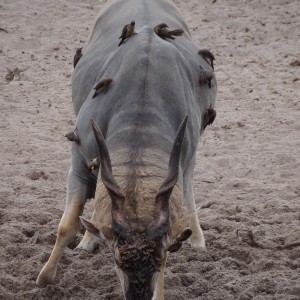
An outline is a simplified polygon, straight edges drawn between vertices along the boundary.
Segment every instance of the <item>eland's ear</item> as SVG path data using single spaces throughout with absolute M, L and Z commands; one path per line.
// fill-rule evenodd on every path
M 168 232 L 169 237 L 171 241 L 171 242 L 175 240 L 184 230 L 184 229 L 188 227 L 190 223 L 190 221 L 194 213 L 194 212 L 185 216 L 179 220 L 174 224 L 171 226 Z
M 195 213 L 191 213 L 182 218 L 173 225 L 170 228 L 168 234 L 170 241 L 170 243 L 167 248 L 167 251 L 171 252 L 175 252 L 179 250 L 182 246 L 182 242 L 186 240 L 191 236 L 192 232 L 191 228 L 186 228 L 189 226 L 190 220 L 192 216 Z
M 182 242 L 186 241 L 192 234 L 192 230 L 189 228 L 185 228 L 181 234 L 176 238 L 175 243 L 174 241 L 171 245 L 170 244 L 166 250 L 172 253 L 173 252 L 177 252 L 182 246 Z
M 87 230 L 92 234 L 98 238 L 104 241 L 112 241 L 113 237 L 113 232 L 111 228 L 111 227 L 102 224 L 98 227 L 96 226 L 92 223 L 81 216 L 79 217 L 82 224 L 85 228 Z

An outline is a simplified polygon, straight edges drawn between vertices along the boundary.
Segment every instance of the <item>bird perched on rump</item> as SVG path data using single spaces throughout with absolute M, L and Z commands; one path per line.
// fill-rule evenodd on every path
M 215 58 L 211 51 L 207 49 L 200 49 L 198 53 L 201 57 L 203 57 L 207 62 L 209 59 L 212 69 L 214 69 L 213 60 L 214 62 Z
M 211 87 L 211 81 L 214 77 L 214 75 L 212 71 L 205 69 L 203 69 L 200 65 L 200 67 L 202 71 L 200 75 L 198 83 L 199 83 L 199 85 L 209 84 L 208 85 L 210 89 Z
M 135 30 L 135 21 L 131 21 L 131 23 L 127 24 L 124 26 L 120 37 L 118 38 L 121 39 L 120 44 L 119 42 L 118 47 L 123 44 L 125 40 L 126 40 L 132 36 L 136 34 L 134 30 Z
M 163 23 L 161 23 L 159 24 L 153 28 L 154 32 L 160 37 L 162 38 L 166 38 L 174 40 L 176 39 L 172 36 L 180 36 L 185 32 L 181 29 L 170 30 L 166 29 L 169 28 L 167 24 Z
M 110 78 L 102 80 L 95 86 L 94 90 L 95 90 L 94 94 L 92 98 L 94 98 L 101 92 L 105 94 L 107 91 L 109 86 L 113 80 Z
M 210 106 L 204 113 L 202 117 L 202 130 L 204 130 L 207 126 L 212 124 L 213 123 L 215 119 L 217 114 L 215 110 Z
M 82 46 L 81 48 L 77 48 L 76 51 L 76 52 L 73 59 L 73 63 L 74 69 L 81 58 L 82 56 Z

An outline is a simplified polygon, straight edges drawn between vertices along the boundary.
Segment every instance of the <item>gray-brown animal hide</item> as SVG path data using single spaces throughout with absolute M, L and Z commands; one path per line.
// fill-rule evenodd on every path
M 187 26 L 172 2 L 167 0 L 112 0 L 96 21 L 83 55 L 76 66 L 72 81 L 72 94 L 74 109 L 77 116 L 75 127 L 79 143 L 72 143 L 72 163 L 68 178 L 68 189 L 66 207 L 59 226 L 57 240 L 49 259 L 41 271 L 36 282 L 41 288 L 53 282 L 61 255 L 80 227 L 79 219 L 88 198 L 96 197 L 95 211 L 91 221 L 80 219 L 88 230 L 78 247 L 89 251 L 93 250 L 99 239 L 106 240 L 111 248 L 115 259 L 117 273 L 120 279 L 126 299 L 137 300 L 163 299 L 163 275 L 167 257 L 168 248 L 173 242 L 177 242 L 172 251 L 179 250 L 182 238 L 177 239 L 190 221 L 191 225 L 191 244 L 195 247 L 205 247 L 204 237 L 196 215 L 193 194 L 193 174 L 197 145 L 204 127 L 203 118 L 208 109 L 214 109 L 217 88 L 214 74 L 210 84 L 199 84 L 200 69 L 213 71 L 209 63 L 198 54 L 198 48 L 191 39 Z M 165 40 L 156 35 L 152 28 L 161 23 L 167 23 L 170 28 L 182 28 L 184 34 L 174 40 Z M 131 36 L 122 46 L 118 47 L 120 30 L 133 19 L 135 22 L 135 35 Z M 113 81 L 106 93 L 98 93 L 93 100 L 96 84 L 110 77 Z M 100 168 L 90 168 L 90 161 L 100 156 Z M 189 216 L 183 218 L 183 204 L 187 206 L 186 213 L 191 212 L 193 216 L 192 221 Z M 98 170 L 101 177 L 97 183 Z
M 163 157 L 157 158 L 156 166 L 163 169 L 160 176 L 165 177 L 167 170 L 167 161 L 169 157 L 172 144 L 178 127 L 185 115 L 189 116 L 182 153 L 181 172 L 183 172 L 194 156 L 200 135 L 203 111 L 214 106 L 216 93 L 216 80 L 212 79 L 212 89 L 206 85 L 199 87 L 199 65 L 206 69 L 212 70 L 211 66 L 198 54 L 198 48 L 191 39 L 187 26 L 171 1 L 152 1 L 130 0 L 128 1 L 112 1 L 97 20 L 83 55 L 77 66 L 73 77 L 72 88 L 72 94 L 74 107 L 77 117 L 76 127 L 81 141 L 81 148 L 74 146 L 73 153 L 74 162 L 79 165 L 76 161 L 80 161 L 83 165 L 78 168 L 80 172 L 90 160 L 98 156 L 96 145 L 89 120 L 93 119 L 99 126 L 105 137 L 112 160 L 113 171 L 118 178 L 120 187 L 125 190 L 126 185 L 125 180 L 120 178 L 117 171 L 118 163 L 115 159 L 117 151 L 136 153 L 137 148 L 144 164 L 153 155 L 160 152 Z M 182 28 L 185 33 L 176 42 L 163 40 L 154 33 L 153 26 L 165 21 L 171 28 Z M 131 20 L 135 20 L 137 34 L 132 37 L 121 47 L 116 47 L 121 28 Z M 115 82 L 107 93 L 96 101 L 92 100 L 93 88 L 103 78 L 112 78 Z M 156 188 L 162 183 L 157 179 Z M 151 177 L 155 178 L 157 173 L 155 170 Z M 124 165 L 128 159 L 124 157 Z M 182 176 L 179 181 L 183 185 Z M 122 12 L 116 17 L 117 11 Z M 92 176 L 86 175 L 93 181 Z

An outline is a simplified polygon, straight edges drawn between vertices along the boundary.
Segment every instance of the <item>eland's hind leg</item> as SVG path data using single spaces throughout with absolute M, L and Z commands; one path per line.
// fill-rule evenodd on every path
M 66 206 L 58 228 L 58 232 L 56 242 L 49 258 L 47 262 L 42 269 L 36 281 L 36 283 L 39 287 L 43 287 L 53 282 L 55 278 L 58 265 L 59 262 L 64 250 L 79 230 L 80 224 L 79 216 L 81 215 L 85 204 L 87 199 L 92 191 L 93 188 L 85 181 L 80 180 L 78 177 L 73 175 L 71 167 L 69 174 L 68 181 L 68 193 Z
M 193 187 L 193 176 L 195 161 L 195 157 L 191 162 L 189 167 L 185 169 L 184 178 L 184 195 L 187 207 L 189 212 L 194 212 L 194 213 L 191 218 L 190 226 L 193 232 L 191 237 L 190 238 L 190 242 L 192 247 L 195 248 L 200 248 L 204 249 L 206 248 L 204 235 L 202 230 L 200 226 L 199 220 L 197 214 L 194 196 Z

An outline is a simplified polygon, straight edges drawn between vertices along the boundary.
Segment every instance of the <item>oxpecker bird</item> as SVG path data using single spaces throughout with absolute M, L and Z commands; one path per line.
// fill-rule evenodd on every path
M 101 92 L 105 94 L 107 91 L 110 84 L 113 80 L 110 78 L 102 80 L 95 86 L 94 90 L 95 90 L 94 94 L 92 98 L 94 98 Z
M 78 48 L 77 47 L 76 52 L 73 59 L 73 63 L 74 69 L 81 58 L 82 56 L 82 48 Z
M 180 36 L 185 32 L 181 29 L 170 30 L 166 29 L 169 28 L 167 24 L 163 23 L 161 23 L 154 27 L 153 29 L 156 34 L 162 38 L 168 38 L 174 40 L 176 39 L 172 36 Z
M 200 49 L 198 53 L 201 57 L 203 57 L 207 62 L 209 59 L 212 69 L 214 69 L 213 60 L 214 62 L 215 58 L 211 51 L 207 49 Z
M 120 37 L 118 38 L 122 40 L 120 42 L 118 46 L 118 47 L 123 44 L 125 40 L 129 38 L 135 34 L 136 34 L 134 30 L 135 30 L 135 21 L 130 21 L 132 22 L 124 26 Z
M 204 113 L 202 119 L 202 129 L 204 130 L 207 126 L 212 124 L 214 121 L 216 117 L 216 110 L 215 110 L 210 106 Z
M 200 67 L 202 70 L 201 74 L 199 78 L 199 82 L 198 80 L 199 85 L 209 84 L 208 85 L 210 89 L 211 87 L 211 81 L 214 77 L 214 75 L 212 71 L 205 69 L 203 69 L 200 65 Z
M 75 130 L 66 134 L 65 137 L 67 137 L 68 140 L 74 142 L 79 145 L 80 144 L 80 140 L 78 134 L 77 135 L 76 128 Z
M 99 157 L 95 157 L 97 158 L 92 159 L 88 165 L 88 168 L 90 172 L 94 170 L 97 170 L 99 168 L 100 164 L 100 159 Z

